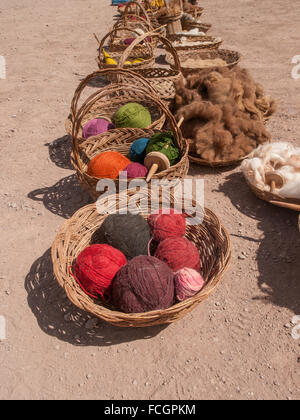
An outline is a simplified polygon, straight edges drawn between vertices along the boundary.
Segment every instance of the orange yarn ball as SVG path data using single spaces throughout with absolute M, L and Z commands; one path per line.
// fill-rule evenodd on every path
M 119 172 L 126 168 L 130 164 L 130 160 L 121 154 L 117 152 L 113 151 L 107 151 L 109 152 L 104 152 L 94 157 L 90 162 L 88 168 L 88 175 L 92 176 L 96 178 L 104 178 L 115 179 L 119 177 Z

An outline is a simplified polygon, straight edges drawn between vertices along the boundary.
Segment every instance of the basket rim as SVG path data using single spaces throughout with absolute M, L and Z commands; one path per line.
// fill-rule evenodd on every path
M 96 207 L 97 203 L 93 203 L 84 207 L 79 210 L 69 219 L 64 222 L 52 244 L 51 253 L 54 274 L 56 279 L 60 285 L 65 291 L 68 297 L 75 306 L 85 310 L 106 321 L 116 325 L 120 322 L 124 321 L 131 324 L 125 326 L 139 326 L 134 323 L 141 321 L 146 321 L 151 324 L 151 318 L 154 322 L 154 326 L 160 318 L 166 324 L 174 322 L 174 320 L 165 318 L 166 316 L 194 309 L 195 306 L 199 304 L 210 296 L 221 281 L 224 274 L 229 267 L 231 260 L 231 242 L 229 234 L 216 215 L 210 209 L 204 208 L 205 216 L 212 215 L 218 222 L 218 227 L 219 233 L 224 240 L 226 247 L 225 255 L 220 268 L 213 278 L 207 281 L 202 290 L 194 296 L 181 302 L 176 303 L 169 308 L 162 310 L 157 310 L 140 313 L 126 313 L 111 309 L 100 301 L 95 302 L 92 298 L 85 294 L 84 295 L 85 300 L 89 303 L 89 308 L 85 307 L 84 302 L 80 301 L 80 305 L 68 290 L 68 283 L 62 277 L 56 263 L 57 249 L 58 245 L 63 241 L 66 236 L 70 237 L 72 233 L 72 222 L 81 214 L 85 212 L 93 212 L 97 211 Z M 70 273 L 67 278 L 70 280 Z M 95 308 L 93 313 L 91 309 Z M 107 213 L 103 218 L 108 216 Z

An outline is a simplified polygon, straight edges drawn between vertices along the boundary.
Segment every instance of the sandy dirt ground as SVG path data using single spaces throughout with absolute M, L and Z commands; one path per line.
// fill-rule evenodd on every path
M 0 0 L 0 55 L 6 58 L 7 78 L 0 81 L 0 199 L 0 319 L 6 318 L 6 338 L 0 342 L 0 399 L 295 399 L 300 398 L 300 341 L 292 337 L 292 318 L 300 313 L 300 235 L 297 229 L 297 214 L 259 201 L 247 187 L 238 168 L 224 171 L 191 167 L 190 174 L 206 179 L 206 205 L 217 213 L 231 234 L 233 262 L 222 283 L 209 299 L 180 322 L 170 326 L 136 330 L 116 328 L 99 321 L 95 327 L 88 314 L 78 310 L 68 300 L 54 279 L 49 249 L 60 225 L 78 209 L 89 202 L 89 197 L 78 184 L 69 162 L 70 145 L 63 128 L 73 93 L 81 78 L 96 69 L 96 44 L 92 34 L 104 35 L 111 24 L 114 12 L 108 0 Z M 300 53 L 300 23 L 299 2 L 290 0 L 202 0 L 205 11 L 202 20 L 213 24 L 213 33 L 226 39 L 224 46 L 239 50 L 244 56 L 243 64 L 271 95 L 280 100 L 279 110 L 268 126 L 275 140 L 290 141 L 300 146 L 300 81 L 292 78 L 292 58 Z

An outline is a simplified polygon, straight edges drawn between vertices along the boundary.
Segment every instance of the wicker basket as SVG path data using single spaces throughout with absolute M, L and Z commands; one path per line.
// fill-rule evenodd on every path
M 165 310 L 159 310 L 136 314 L 128 314 L 119 312 L 112 307 L 104 304 L 100 300 L 95 300 L 85 294 L 70 273 L 70 269 L 80 252 L 90 245 L 93 233 L 99 228 L 108 214 L 100 215 L 97 210 L 96 203 L 85 207 L 76 212 L 73 217 L 65 222 L 59 231 L 53 243 L 51 250 L 54 274 L 58 282 L 65 291 L 67 296 L 74 305 L 115 326 L 122 327 L 145 327 L 172 323 L 181 319 L 211 295 L 220 282 L 231 261 L 231 249 L 229 235 L 214 213 L 206 208 L 203 224 L 187 227 L 187 238 L 193 242 L 200 251 L 202 274 L 205 280 L 205 286 L 198 294 Z M 127 192 L 116 196 L 118 207 L 126 206 L 128 198 L 132 196 L 133 192 Z M 142 214 L 146 219 L 149 215 L 147 212 Z
M 173 47 L 178 51 L 184 51 L 188 53 L 195 51 L 212 50 L 218 49 L 222 45 L 223 41 L 221 38 L 217 38 L 210 36 L 193 36 L 185 35 L 171 34 L 167 36 L 172 42 Z M 175 44 L 176 42 L 180 42 L 183 37 L 187 39 L 187 44 L 184 45 L 180 44 Z M 199 44 L 193 44 L 193 41 L 197 43 L 199 42 Z M 190 43 L 192 45 L 187 45 Z
M 124 14 L 128 13 L 129 15 L 133 13 L 133 9 L 135 11 L 135 15 L 138 15 L 145 19 L 150 23 L 152 28 L 158 33 L 163 36 L 167 35 L 166 34 L 166 30 L 165 25 L 161 25 L 158 21 L 156 17 L 157 10 L 154 9 L 156 8 L 149 8 L 149 6 L 141 4 L 143 3 L 141 2 L 137 3 L 136 1 L 130 1 L 126 6 L 124 13 Z
M 192 58 L 196 60 L 217 59 L 218 58 L 223 60 L 227 64 L 221 67 L 223 68 L 227 67 L 227 68 L 231 69 L 237 65 L 240 61 L 242 57 L 240 53 L 234 51 L 223 49 L 216 49 L 218 50 L 204 51 L 200 51 L 196 50 L 192 51 L 179 51 L 178 55 L 180 62 L 183 75 L 186 76 L 197 72 L 206 70 L 209 72 L 217 69 L 221 66 L 205 67 L 204 68 L 198 67 L 192 67 L 186 64 L 187 60 Z M 167 60 L 173 69 L 172 57 L 168 53 Z
M 71 160 L 81 184 L 89 193 L 96 200 L 102 193 L 96 189 L 99 179 L 88 175 L 87 171 L 90 160 L 100 153 L 113 150 L 128 156 L 132 142 L 139 138 L 144 137 L 148 138 L 161 131 L 156 129 L 148 129 L 126 128 L 114 129 L 107 132 L 83 141 L 80 135 L 80 127 L 85 116 L 93 106 L 94 102 L 106 95 L 106 92 L 100 92 L 98 95 L 90 97 L 81 108 L 75 116 L 72 135 L 72 140 L 73 148 Z M 161 109 L 161 111 L 167 119 L 169 130 L 173 132 L 174 138 L 174 142 L 179 149 L 181 153 L 180 161 L 176 164 L 165 170 L 154 175 L 153 179 L 172 179 L 184 177 L 187 173 L 189 168 L 188 151 L 188 143 L 183 139 L 181 131 L 177 125 L 176 120 L 170 112 L 168 108 L 155 94 L 151 94 L 145 90 L 136 86 L 126 86 L 120 85 L 113 88 L 116 96 L 121 93 L 126 89 L 128 96 L 134 94 L 143 96 L 145 101 L 151 102 Z M 114 180 L 117 192 L 119 187 L 119 179 Z M 128 179 L 127 184 L 132 180 Z
M 300 212 L 300 199 L 296 198 L 285 198 L 273 193 L 266 191 L 260 189 L 255 186 L 249 182 L 250 181 L 246 178 L 247 183 L 254 193 L 258 198 L 265 201 L 277 206 L 293 210 Z
M 109 54 L 111 58 L 117 62 L 117 64 L 111 64 L 105 63 L 103 51 L 106 41 L 113 38 L 116 34 L 120 33 L 124 33 L 125 30 L 128 33 L 132 33 L 136 37 L 140 36 L 139 33 L 132 29 L 128 28 L 124 26 L 112 30 L 106 34 L 100 42 L 99 47 L 97 62 L 100 70 L 110 68 L 117 68 L 121 56 L 124 50 L 114 51 L 114 47 L 111 52 L 108 47 L 106 49 Z M 129 61 L 133 61 L 137 59 L 142 59 L 143 61 L 138 62 L 124 65 L 124 68 L 132 70 L 153 67 L 155 60 L 153 49 L 150 43 L 147 43 L 143 45 L 138 45 L 132 52 L 128 59 Z
M 156 67 L 136 70 L 135 72 L 140 75 L 151 84 L 152 88 L 157 92 L 158 96 L 170 106 L 171 106 L 176 94 L 176 91 L 174 83 L 179 80 L 182 76 L 179 59 L 177 53 L 172 46 L 172 44 L 165 38 L 157 34 L 149 33 L 136 39 L 124 53 L 120 60 L 120 67 L 122 67 L 133 49 L 148 36 L 159 41 L 164 47 L 167 53 L 171 55 L 174 63 L 173 68 L 161 67 Z
M 193 7 L 193 11 L 190 10 L 190 7 L 186 8 L 184 4 L 183 11 L 186 13 L 190 14 L 193 18 L 198 20 L 202 15 L 204 11 L 204 8 L 199 6 L 195 6 Z
M 79 102 L 86 87 L 95 80 L 100 77 L 104 77 L 119 83 L 121 79 L 124 86 L 123 91 L 118 90 L 118 96 L 115 92 L 116 84 L 113 83 L 102 88 L 102 94 L 85 115 L 82 120 L 78 135 L 82 137 L 82 128 L 87 122 L 95 118 L 103 118 L 111 121 L 113 115 L 119 108 L 129 102 L 138 102 L 147 107 L 151 113 L 152 121 L 150 128 L 155 128 L 159 129 L 163 127 L 165 120 L 165 116 L 160 107 L 147 98 L 140 91 L 134 92 L 126 88 L 130 85 L 133 86 L 138 86 L 153 94 L 156 94 L 150 83 L 141 76 L 128 70 L 123 69 L 108 69 L 95 72 L 84 79 L 77 88 L 74 94 L 71 105 L 70 113 L 66 121 L 66 130 L 69 135 L 72 135 L 73 125 L 79 106 Z M 93 96 L 100 94 L 98 90 Z

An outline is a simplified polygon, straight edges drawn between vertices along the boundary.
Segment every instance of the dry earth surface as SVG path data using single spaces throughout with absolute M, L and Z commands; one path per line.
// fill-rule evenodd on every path
M 78 184 L 69 162 L 70 145 L 63 126 L 73 93 L 81 78 L 96 69 L 96 44 L 92 34 L 103 36 L 111 25 L 115 11 L 108 0 L 0 0 L 0 55 L 6 57 L 7 79 L 0 81 L 0 126 L 1 130 L 0 193 L 1 246 L 0 251 L 0 316 L 6 317 L 7 337 L 0 344 L 0 399 L 298 399 L 300 395 L 300 341 L 292 338 L 292 318 L 300 313 L 300 236 L 297 226 L 297 214 L 259 201 L 247 187 L 238 168 L 225 171 L 191 167 L 190 174 L 205 179 L 206 205 L 215 211 L 231 234 L 233 262 L 221 285 L 209 299 L 184 319 L 170 326 L 136 330 L 116 328 L 99 321 L 96 326 L 92 317 L 72 306 L 54 279 L 49 249 L 60 225 L 78 209 L 89 202 L 87 194 Z M 268 126 L 275 140 L 290 141 L 300 146 L 300 81 L 291 77 L 292 57 L 300 54 L 300 23 L 299 2 L 290 0 L 201 0 L 205 10 L 202 20 L 213 24 L 213 33 L 224 38 L 226 46 L 240 51 L 245 56 L 242 64 L 280 103 L 279 110 Z

